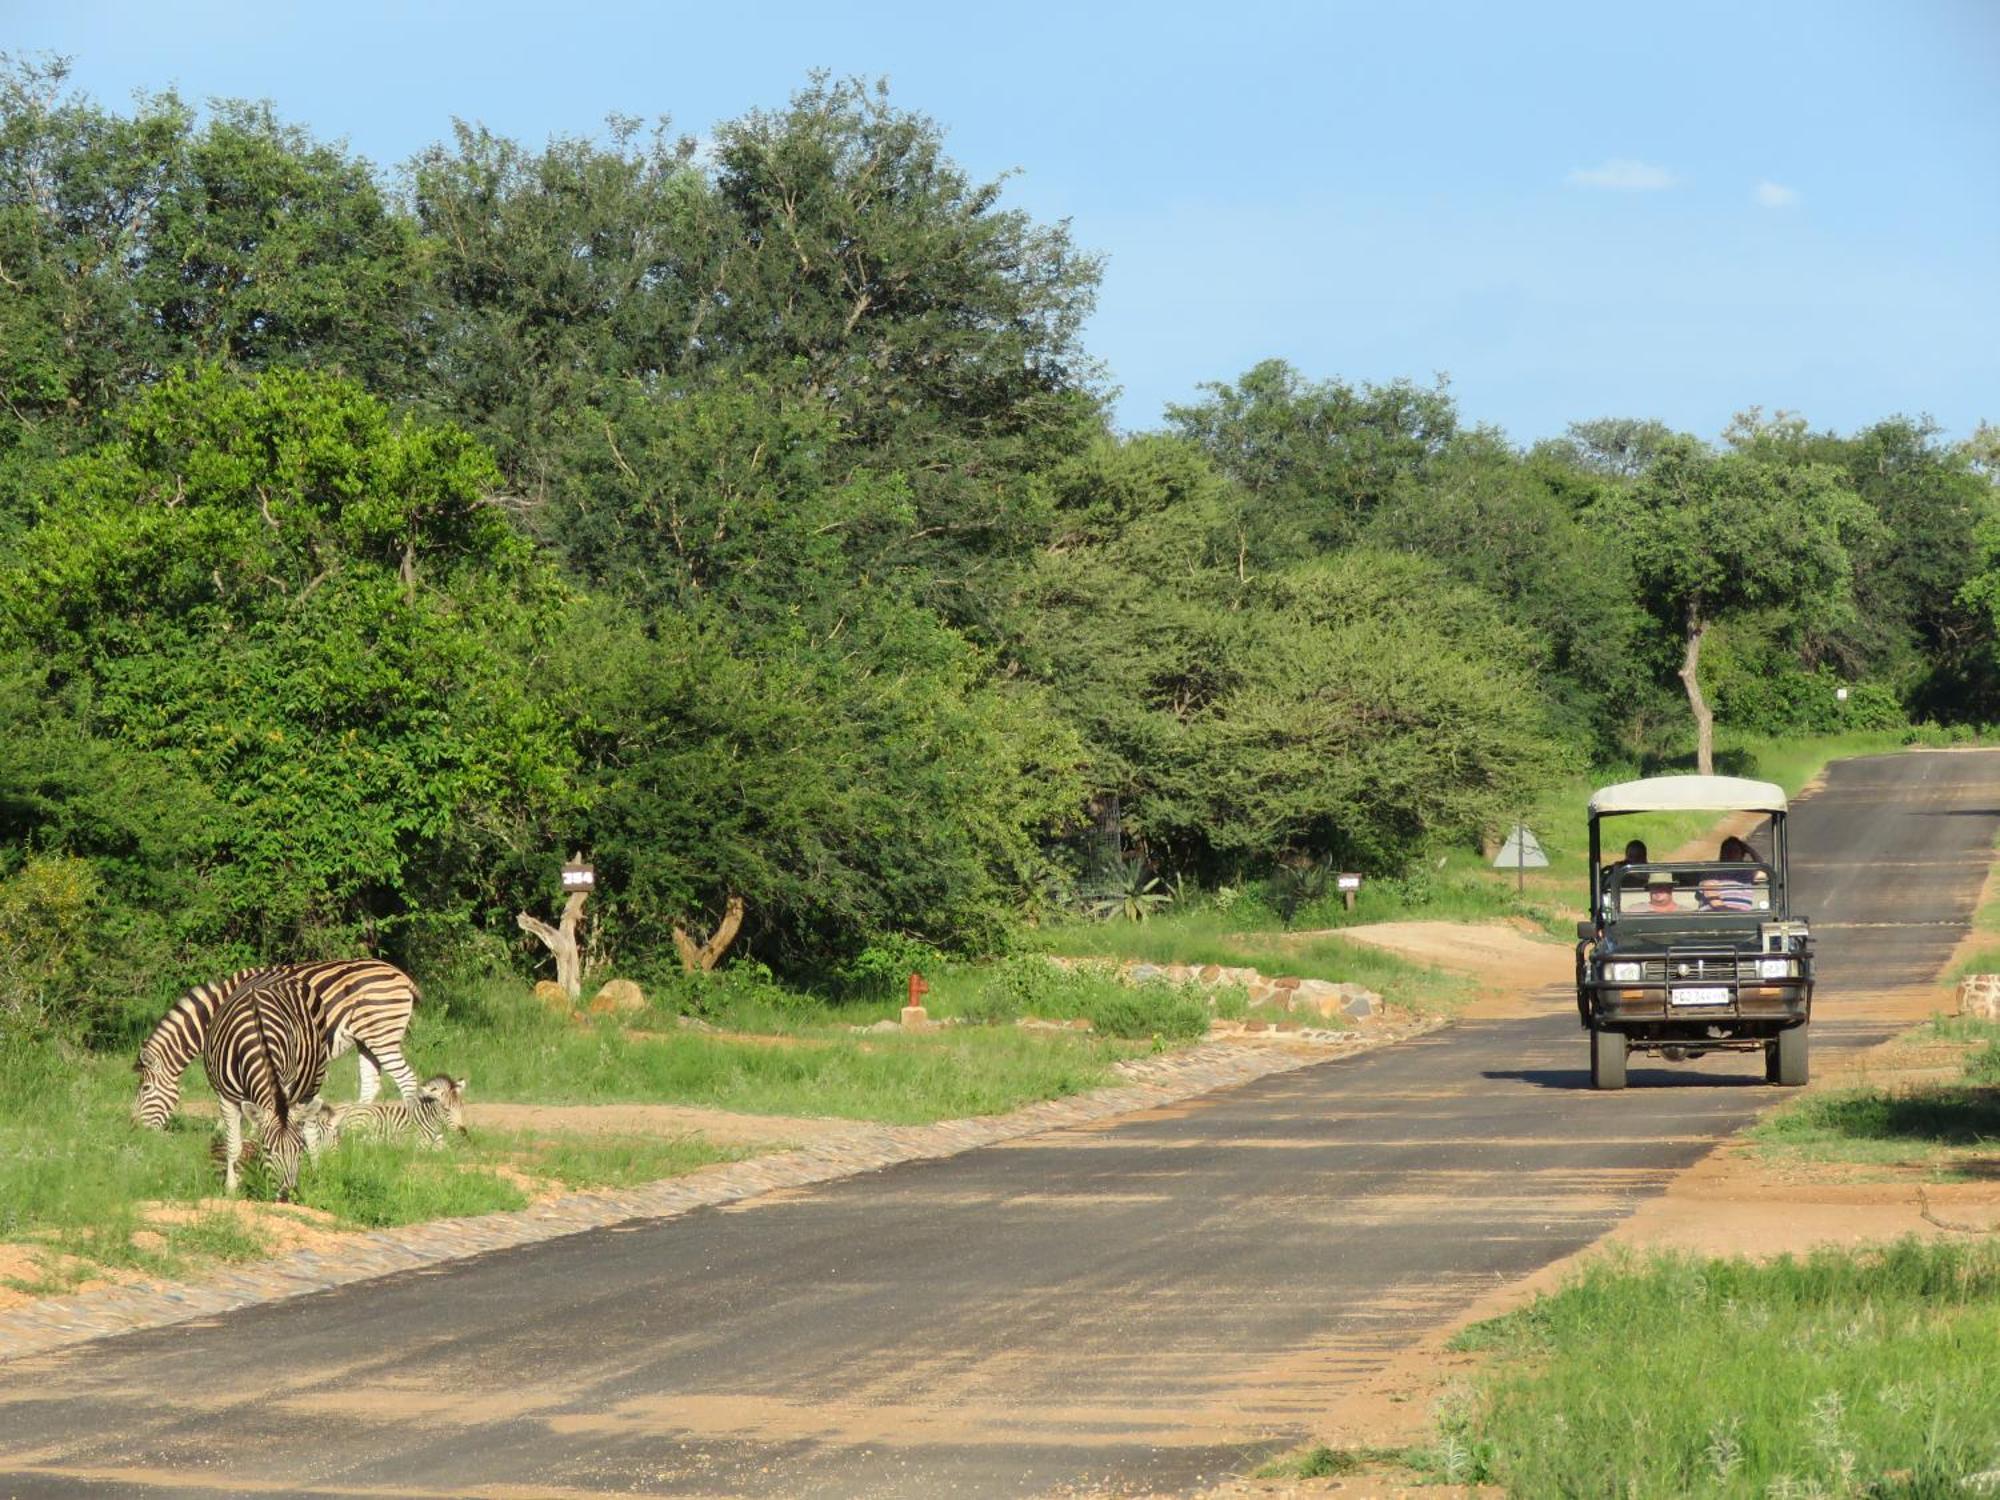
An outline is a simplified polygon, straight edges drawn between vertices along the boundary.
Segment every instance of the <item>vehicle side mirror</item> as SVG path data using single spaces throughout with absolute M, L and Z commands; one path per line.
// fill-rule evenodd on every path
M 1595 922 L 1588 920 L 1578 921 L 1577 928 L 1578 940 L 1585 941 L 1593 940 L 1597 934 L 1597 928 Z

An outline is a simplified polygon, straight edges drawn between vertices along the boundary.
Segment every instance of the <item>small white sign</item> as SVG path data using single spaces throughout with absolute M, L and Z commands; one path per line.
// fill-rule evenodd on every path
M 566 865 L 562 871 L 562 885 L 565 890 L 590 890 L 594 888 L 594 868 L 586 864 L 579 865 Z
M 1546 868 L 1550 864 L 1535 835 L 1523 825 L 1516 824 L 1494 860 L 1494 868 Z
M 1357 873 L 1342 873 L 1337 876 L 1337 889 L 1341 891 L 1351 891 L 1358 890 L 1362 883 L 1362 876 Z

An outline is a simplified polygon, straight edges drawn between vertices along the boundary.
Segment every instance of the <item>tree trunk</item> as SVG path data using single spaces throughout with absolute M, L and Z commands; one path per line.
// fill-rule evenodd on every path
M 553 927 L 524 912 L 517 914 L 517 925 L 543 942 L 555 957 L 558 983 L 573 1002 L 580 997 L 582 966 L 577 934 L 583 907 L 590 893 L 586 890 L 577 890 L 567 897 L 558 924 Z
M 744 903 L 741 897 L 731 894 L 727 899 L 723 918 L 707 941 L 697 945 L 681 925 L 675 924 L 671 932 L 686 973 L 705 972 L 713 969 L 738 932 L 744 915 Z
M 1684 685 L 1697 728 L 1697 770 L 1704 775 L 1713 775 L 1713 715 L 1702 693 L 1698 678 L 1700 650 L 1708 624 L 1693 605 L 1688 610 L 1686 643 L 1683 666 L 1678 673 Z

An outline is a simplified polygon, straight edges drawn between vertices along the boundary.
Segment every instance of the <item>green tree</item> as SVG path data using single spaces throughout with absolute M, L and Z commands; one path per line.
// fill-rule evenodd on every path
M 277 371 L 249 383 L 216 368 L 163 380 L 123 413 L 120 440 L 50 468 L 35 487 L 36 514 L 4 568 L 4 644 L 40 657 L 52 688 L 86 695 L 98 736 L 150 758 L 169 777 L 198 785 L 215 807 L 217 853 L 209 872 L 221 914 L 208 938 L 267 954 L 407 939 L 418 914 L 449 924 L 505 901 L 521 834 L 568 798 L 568 745 L 524 681 L 563 609 L 563 595 L 489 496 L 498 480 L 488 457 L 460 429 L 392 420 L 381 404 L 334 378 Z
M 1704 775 L 1713 770 L 1713 716 L 1701 689 L 1701 646 L 1714 624 L 1752 611 L 1776 607 L 1800 616 L 1836 619 L 1852 611 L 1853 549 L 1873 538 L 1879 523 L 1839 471 L 1823 464 L 1775 462 L 1742 451 L 1717 455 L 1694 439 L 1682 437 L 1664 447 L 1635 485 L 1607 492 L 1593 519 L 1620 528 L 1627 539 L 1641 596 L 1663 628 L 1678 635 L 1683 648 L 1679 674 L 1696 727 L 1697 766 Z
M 661 613 L 648 626 L 620 606 L 600 603 L 565 641 L 551 677 L 563 712 L 577 728 L 591 808 L 587 826 L 607 888 L 606 917 L 616 943 L 638 961 L 659 952 L 674 924 L 707 929 L 733 896 L 745 903 L 747 946 L 775 964 L 822 968 L 880 937 L 900 933 L 943 948 L 989 951 L 1004 940 L 1041 839 L 1080 799 L 1075 742 L 1032 689 L 996 684 L 976 652 L 925 612 L 880 592 L 852 591 L 836 632 L 764 632 L 746 644 L 738 622 L 717 606 Z
M 67 91 L 67 63 L 0 59 L 0 343 L 0 398 L 15 421 L 0 427 L 0 459 L 10 450 L 68 452 L 106 435 L 102 424 L 114 404 L 176 363 L 213 358 L 251 368 L 306 364 L 349 373 L 384 394 L 407 388 L 409 370 L 420 365 L 415 296 L 419 280 L 412 227 L 382 194 L 368 165 L 279 121 L 267 105 L 219 102 L 205 121 L 172 93 L 139 96 L 129 116 L 119 116 Z
M 1560 461 L 1545 453 L 1523 458 L 1495 432 L 1483 429 L 1456 435 L 1420 480 L 1412 478 L 1398 485 L 1366 528 L 1373 545 L 1426 556 L 1500 604 L 1504 617 L 1522 630 L 1523 665 L 1534 677 L 1555 721 L 1573 738 L 1614 754 L 1631 711 L 1645 696 L 1652 674 L 1648 658 L 1650 622 L 1636 600 L 1623 536 L 1582 517 Z
M 1282 360 L 1259 363 L 1234 384 L 1210 383 L 1202 402 L 1167 408 L 1169 426 L 1205 451 L 1220 471 L 1247 494 L 1244 525 L 1252 563 L 1282 566 L 1353 543 L 1367 519 L 1403 480 L 1423 475 L 1457 429 L 1457 411 L 1442 383 L 1428 390 L 1406 381 L 1354 387 L 1339 381 L 1309 382 Z

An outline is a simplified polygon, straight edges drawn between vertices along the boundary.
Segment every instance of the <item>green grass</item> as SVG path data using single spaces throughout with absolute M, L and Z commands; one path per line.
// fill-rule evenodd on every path
M 1322 1443 L 1283 1455 L 1264 1464 L 1253 1472 L 1256 1478 L 1297 1479 L 1329 1478 L 1354 1473 L 1372 1465 L 1402 1462 L 1403 1450 L 1376 1448 L 1335 1448 Z
M 297 1197 L 303 1205 L 332 1213 L 344 1226 L 368 1229 L 523 1208 L 529 1200 L 519 1186 L 452 1151 L 428 1151 L 412 1144 L 371 1141 L 345 1142 L 302 1168 Z
M 2000 1024 L 1967 1018 L 1941 1018 L 1912 1034 L 1913 1041 L 1938 1040 L 1969 1044 L 1960 1081 L 1888 1090 L 1874 1086 L 1812 1093 L 1791 1100 L 1748 1132 L 1764 1156 L 1875 1166 L 1920 1167 L 1932 1176 L 1947 1178 L 1988 1171 L 2000 1160 Z
M 1759 1497 L 1790 1495 L 1941 1496 L 1988 1492 L 1971 1479 L 2000 1467 L 2000 1363 L 1990 1356 L 2000 1337 L 2000 1245 L 1907 1241 L 1879 1250 L 1822 1253 L 1759 1264 L 1674 1257 L 1592 1263 L 1559 1293 L 1461 1335 L 1460 1347 L 1490 1350 L 1494 1358 L 1476 1388 L 1441 1411 L 1438 1441 L 1413 1460 L 1434 1478 L 1493 1483 L 1522 1496 Z
M 673 1028 L 657 1015 L 641 1030 L 606 1021 L 585 1025 L 556 1019 L 518 987 L 489 988 L 470 1004 L 418 1011 L 409 1047 L 419 1072 L 442 1068 L 471 1078 L 474 1099 L 553 1103 L 660 1102 L 774 1114 L 821 1115 L 907 1124 L 1002 1112 L 1027 1103 L 1081 1092 L 1109 1082 L 1112 1063 L 1150 1045 L 1089 1034 L 1034 1034 L 1009 1026 L 956 1026 L 923 1033 L 854 1034 L 850 1027 L 895 1015 L 896 1003 L 857 1007 L 799 1022 L 779 1045 Z

